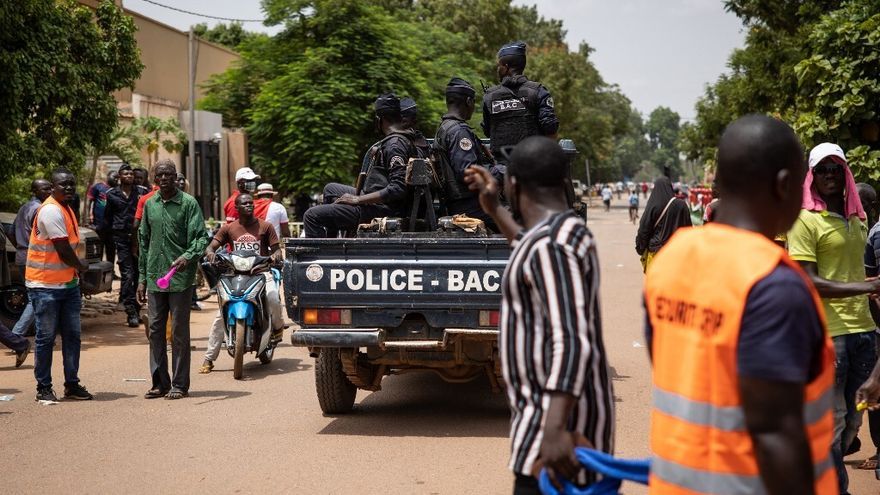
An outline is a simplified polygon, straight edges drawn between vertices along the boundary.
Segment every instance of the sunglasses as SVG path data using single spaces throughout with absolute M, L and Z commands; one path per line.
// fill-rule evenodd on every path
M 835 164 L 833 165 L 817 165 L 813 170 L 813 174 L 816 175 L 839 174 L 843 171 L 843 166 Z

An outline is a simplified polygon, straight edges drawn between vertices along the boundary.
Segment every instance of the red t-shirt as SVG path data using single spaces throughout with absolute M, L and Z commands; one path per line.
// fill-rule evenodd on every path
M 141 196 L 138 201 L 134 218 L 139 221 L 142 220 L 145 202 L 155 194 L 159 190 L 158 186 L 154 185 L 151 191 Z
M 224 211 L 226 219 L 227 224 L 232 222 L 238 219 L 238 213 L 235 204 L 235 200 L 240 193 L 236 188 L 224 204 Z

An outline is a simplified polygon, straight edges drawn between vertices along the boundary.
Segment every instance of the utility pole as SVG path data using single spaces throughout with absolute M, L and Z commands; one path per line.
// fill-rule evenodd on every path
M 188 160 L 185 169 L 185 174 L 192 185 L 192 189 L 189 193 L 197 196 L 200 186 L 196 176 L 195 159 L 195 111 L 194 107 L 195 97 L 195 79 L 196 75 L 195 44 L 195 37 L 192 25 L 189 30 L 188 43 L 188 47 L 189 75 L 188 79 L 189 85 L 189 112 L 188 141 Z

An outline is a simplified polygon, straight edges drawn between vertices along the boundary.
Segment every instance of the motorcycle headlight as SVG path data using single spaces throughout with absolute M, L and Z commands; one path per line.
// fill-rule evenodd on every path
M 232 255 L 233 266 L 236 271 L 243 272 L 250 272 L 254 264 L 255 257 L 242 257 Z

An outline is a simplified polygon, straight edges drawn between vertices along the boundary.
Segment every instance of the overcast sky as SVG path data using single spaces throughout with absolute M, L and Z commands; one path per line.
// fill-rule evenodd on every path
M 687 121 L 694 116 L 694 103 L 703 92 L 705 84 L 714 81 L 726 68 L 727 58 L 733 48 L 742 46 L 744 33 L 738 18 L 724 11 L 721 0 L 513 0 L 518 5 L 537 5 L 540 15 L 563 20 L 568 33 L 567 42 L 575 50 L 581 41 L 587 41 L 595 50 L 592 59 L 607 82 L 618 84 L 638 109 L 645 115 L 659 105 L 669 106 Z M 160 3 L 195 12 L 216 16 L 243 19 L 259 19 L 263 17 L 259 0 L 155 0 Z M 153 5 L 143 0 L 122 0 L 125 7 L 183 30 L 196 23 L 206 22 L 210 25 L 221 22 L 181 13 Z M 272 32 L 259 23 L 245 23 L 247 29 Z M 553 91 L 553 81 L 542 81 Z

